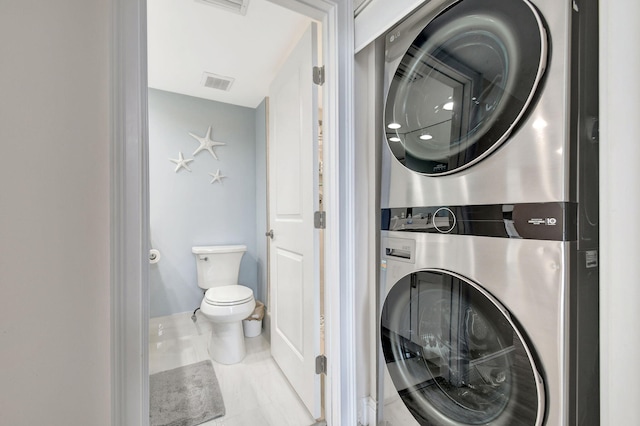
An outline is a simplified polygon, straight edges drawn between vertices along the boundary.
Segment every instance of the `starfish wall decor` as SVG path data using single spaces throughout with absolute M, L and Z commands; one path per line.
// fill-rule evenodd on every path
M 210 125 L 207 132 L 204 137 L 200 137 L 190 132 L 189 131 L 189 135 L 199 141 L 200 145 L 193 154 L 194 156 L 201 151 L 205 150 L 209 151 L 214 158 L 217 160 L 219 159 L 214 151 L 214 147 L 223 145 L 227 145 L 224 143 L 211 140 L 211 132 L 212 128 Z
M 189 135 L 199 141 L 200 145 L 193 154 L 194 156 L 204 150 L 208 150 L 215 160 L 219 160 L 214 150 L 216 146 L 227 145 L 224 143 L 215 141 L 211 139 L 212 126 L 209 126 L 205 136 L 203 137 L 198 136 L 193 133 L 189 132 Z M 187 165 L 195 159 L 185 159 L 182 152 L 179 152 L 178 159 L 169 158 L 170 161 L 176 164 L 175 172 L 177 173 L 179 170 L 183 168 L 190 172 L 192 171 Z M 227 175 L 222 175 L 219 168 L 215 173 L 208 173 L 212 178 L 211 183 L 223 183 L 223 179 L 227 179 Z
M 182 167 L 188 171 L 191 172 L 191 170 L 188 166 L 188 162 L 189 163 L 195 160 L 191 159 L 184 159 L 182 152 L 179 152 L 179 158 L 177 159 L 172 159 L 170 158 L 169 160 L 177 165 L 175 169 L 176 174 Z
M 210 183 L 212 184 L 216 182 L 223 183 L 222 180 L 223 178 L 227 178 L 227 176 L 221 174 L 220 169 L 219 169 L 214 173 L 209 173 L 209 175 L 213 177 L 212 181 Z

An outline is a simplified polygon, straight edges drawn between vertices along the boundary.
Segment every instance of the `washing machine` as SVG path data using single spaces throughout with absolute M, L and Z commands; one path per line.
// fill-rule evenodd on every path
M 558 222 L 554 234 L 532 223 L 527 210 L 521 211 L 505 204 L 501 211 L 511 211 L 510 219 L 505 219 L 490 209 L 446 208 L 446 215 L 433 210 L 424 214 L 429 219 L 417 224 L 418 228 L 390 231 L 392 216 L 384 220 L 381 235 L 381 254 L 378 367 L 378 426 L 445 426 L 478 425 L 509 426 L 586 426 L 599 424 L 598 313 L 598 277 L 597 250 L 579 250 L 574 231 L 576 222 Z
M 377 423 L 384 426 L 525 425 L 572 426 L 599 425 L 598 310 L 598 113 L 597 2 L 592 0 L 430 0 L 385 35 L 383 142 L 381 176 L 380 280 L 378 290 Z
M 508 202 L 512 203 L 575 202 L 577 198 L 575 180 L 575 159 L 581 150 L 598 151 L 591 139 L 597 132 L 597 2 L 592 0 L 430 0 L 384 35 L 384 95 L 381 204 L 387 207 L 403 207 L 433 205 L 482 205 Z

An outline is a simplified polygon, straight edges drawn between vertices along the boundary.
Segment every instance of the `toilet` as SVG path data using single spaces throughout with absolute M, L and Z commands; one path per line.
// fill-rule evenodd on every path
M 211 322 L 212 330 L 208 348 L 210 356 L 214 361 L 224 364 L 234 364 L 239 362 L 246 356 L 242 320 L 246 318 L 253 312 L 255 305 L 253 291 L 249 288 L 238 284 L 238 278 L 241 259 L 246 251 L 246 245 L 228 245 L 226 246 L 207 246 L 191 247 L 196 260 L 198 286 L 206 291 L 200 306 L 200 310 L 204 317 Z

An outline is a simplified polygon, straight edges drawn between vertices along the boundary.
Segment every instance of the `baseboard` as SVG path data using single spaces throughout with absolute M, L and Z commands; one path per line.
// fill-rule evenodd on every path
M 371 396 L 367 397 L 361 398 L 359 406 L 358 415 L 358 424 L 361 426 L 375 426 L 376 412 L 376 402 Z

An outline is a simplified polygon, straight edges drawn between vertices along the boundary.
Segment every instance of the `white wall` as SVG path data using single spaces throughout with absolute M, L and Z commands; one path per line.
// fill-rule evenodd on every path
M 109 266 L 109 78 L 110 0 L 67 0 L 62 2 L 0 2 L 0 140 L 2 162 L 0 169 L 0 423 L 4 425 L 110 425 L 110 317 Z
M 600 173 L 600 180 L 601 289 L 601 425 L 610 426 L 637 424 L 640 417 L 640 389 L 635 384 L 640 378 L 640 331 L 640 287 L 637 280 L 640 275 L 640 222 L 636 219 L 640 208 L 640 146 L 638 139 L 640 132 L 640 106 L 637 100 L 640 90 L 640 58 L 637 47 L 640 43 L 640 3 L 636 1 L 610 0 L 600 2 Z

